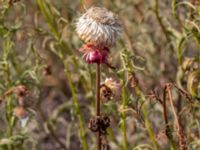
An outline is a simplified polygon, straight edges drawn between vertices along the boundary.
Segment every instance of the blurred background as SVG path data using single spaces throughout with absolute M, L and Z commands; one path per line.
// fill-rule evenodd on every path
M 93 0 L 9 0 L 0 0 L 0 7 L 0 115 L 0 150 L 63 150 L 94 150 L 96 142 L 95 134 L 88 129 L 88 124 L 90 117 L 95 115 L 95 65 L 89 65 L 83 60 L 79 49 L 83 44 L 75 32 L 75 24 L 78 17 L 85 12 L 88 7 L 95 6 L 105 7 L 118 15 L 123 29 L 122 35 L 111 50 L 108 62 L 117 68 L 113 70 L 104 65 L 101 68 L 101 81 L 111 77 L 123 85 L 121 98 L 111 100 L 107 102 L 102 102 L 101 110 L 103 114 L 109 116 L 111 120 L 111 126 L 108 130 L 108 134 L 104 139 L 105 146 L 113 150 L 140 150 L 159 149 L 164 150 L 179 149 L 181 138 L 185 149 L 195 150 L 200 149 L 200 44 L 200 30 L 199 26 L 200 10 L 200 4 L 198 0 Z M 164 88 L 168 82 L 172 85 L 171 91 L 180 129 L 177 128 L 177 123 L 168 96 L 166 105 L 168 120 L 166 125 L 163 115 Z M 170 137 L 166 132 L 166 126 L 170 127 Z M 25 86 L 25 88 L 19 88 L 19 84 Z

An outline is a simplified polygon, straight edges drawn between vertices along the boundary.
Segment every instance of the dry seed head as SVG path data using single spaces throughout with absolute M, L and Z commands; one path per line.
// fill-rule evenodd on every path
M 26 86 L 23 85 L 19 85 L 14 88 L 14 93 L 16 93 L 18 97 L 23 97 L 27 94 L 28 90 Z
M 100 95 L 101 99 L 103 102 L 107 102 L 112 99 L 113 95 L 113 93 L 111 89 L 109 88 L 104 84 L 102 84 L 100 88 Z
M 93 132 L 98 132 L 98 130 L 101 134 L 102 135 L 106 135 L 107 133 L 106 131 L 107 129 L 110 125 L 110 118 L 106 116 L 98 116 L 90 118 L 89 125 L 88 123 L 88 128 Z
M 112 98 L 117 99 L 119 99 L 121 96 L 121 84 L 112 78 L 106 78 L 105 82 L 103 84 L 112 91 Z
M 28 113 L 23 107 L 19 106 L 15 108 L 14 111 L 15 116 L 19 118 L 20 119 L 26 118 L 28 115 Z
M 113 46 L 118 36 L 120 35 L 121 31 L 121 26 L 118 19 L 116 15 L 110 11 L 109 12 L 106 8 L 96 7 L 92 7 L 88 9 L 85 14 L 84 14 L 77 20 L 76 27 L 76 31 L 78 35 L 84 42 L 92 44 L 97 46 L 111 48 L 109 47 Z
M 120 93 L 121 88 L 121 84 L 112 78 L 106 78 L 105 82 L 103 83 L 112 90 L 116 92 Z

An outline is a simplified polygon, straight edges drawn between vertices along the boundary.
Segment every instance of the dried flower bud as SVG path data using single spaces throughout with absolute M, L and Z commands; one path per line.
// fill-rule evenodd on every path
M 107 116 L 103 116 L 102 118 L 103 124 L 105 129 L 109 127 L 110 125 L 110 118 Z
M 14 111 L 15 116 L 20 119 L 26 118 L 28 116 L 28 112 L 24 109 L 24 107 L 19 106 L 15 108 Z
M 22 85 L 18 85 L 18 86 L 14 88 L 14 93 L 16 93 L 18 97 L 23 97 L 27 94 L 28 90 L 26 86 Z
M 100 95 L 101 99 L 103 102 L 107 102 L 112 99 L 113 95 L 113 93 L 110 88 L 109 88 L 104 84 L 102 84 L 100 88 Z
M 105 47 L 109 47 L 113 46 L 117 38 L 121 31 L 121 26 L 117 17 L 117 16 L 110 11 L 109 12 L 106 8 L 96 7 L 92 7 L 88 9 L 85 14 L 82 15 L 78 20 L 76 24 L 76 30 L 78 35 L 84 42 L 92 44 L 96 46 Z
M 19 85 L 15 87 L 13 91 L 18 97 L 18 104 L 23 107 L 32 107 L 34 103 L 35 98 L 33 94 L 28 90 L 26 86 L 22 85 Z
M 130 86 L 133 88 L 136 88 L 134 87 L 138 86 L 138 80 L 135 74 L 133 73 L 129 75 Z
M 88 127 L 91 131 L 96 132 L 100 129 L 99 128 L 101 121 L 100 116 L 97 116 L 95 119 L 94 117 L 90 119 L 88 126 Z
M 103 133 L 105 136 L 107 128 L 110 126 L 110 121 L 109 117 L 105 116 L 95 116 L 97 117 L 92 117 L 89 122 L 88 127 L 92 132 L 95 132 L 100 131 L 102 135 Z
M 121 84 L 112 78 L 106 78 L 105 82 L 101 85 L 104 85 L 105 87 L 101 90 L 102 92 L 102 98 L 104 97 L 108 99 L 119 99 L 121 95 Z

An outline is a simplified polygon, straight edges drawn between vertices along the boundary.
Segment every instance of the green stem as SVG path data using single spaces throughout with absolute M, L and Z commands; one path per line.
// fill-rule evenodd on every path
M 59 52 L 55 54 L 61 59 L 64 64 L 65 68 L 65 73 L 69 84 L 70 90 L 72 94 L 73 104 L 74 102 L 74 107 L 78 117 L 79 123 L 81 140 L 83 145 L 83 149 L 86 150 L 87 150 L 87 146 L 85 134 L 84 124 L 83 117 L 82 117 L 78 101 L 76 95 L 75 89 L 72 82 L 71 77 L 71 75 L 68 69 L 67 70 L 68 66 L 65 62 L 64 51 L 62 50 L 67 50 L 67 54 L 71 55 L 72 53 L 71 49 L 69 48 L 67 44 L 62 41 L 59 33 L 58 30 L 55 25 L 55 21 L 52 14 L 51 10 L 49 7 L 50 3 L 46 4 L 48 3 L 46 1 L 38 0 L 37 1 L 37 3 L 42 13 L 42 14 L 46 20 L 49 26 L 50 30 L 51 30 L 56 41 L 58 45 L 58 48 Z M 75 61 L 74 63 L 76 63 Z
M 87 144 L 85 134 L 84 124 L 83 117 L 81 113 L 77 97 L 76 96 L 75 88 L 74 87 L 72 81 L 70 72 L 67 69 L 67 64 L 65 64 L 65 71 L 66 75 L 69 85 L 71 93 L 72 93 L 72 97 L 75 109 L 76 112 L 79 120 L 80 133 L 81 139 L 83 146 L 83 150 L 88 150 L 87 148 Z
M 167 41 L 170 45 L 170 49 L 173 51 L 174 51 L 174 47 L 173 47 L 171 39 L 168 33 L 168 31 L 165 26 L 162 20 L 162 17 L 160 16 L 159 5 L 159 0 L 155 0 L 155 10 L 154 10 L 156 17 L 163 32 L 165 36 Z
M 126 111 L 122 111 L 121 115 L 122 119 L 122 123 L 121 130 L 122 128 L 123 137 L 124 149 L 127 150 L 128 150 L 128 145 L 126 131 L 126 112 L 124 112 Z M 127 98 L 126 93 L 126 89 L 125 84 L 122 89 L 122 104 L 123 110 L 125 110 L 126 108 Z
M 184 28 L 184 26 L 181 20 L 176 11 L 177 9 L 177 5 L 178 1 L 176 0 L 172 0 L 171 7 L 172 5 L 172 13 L 175 18 L 177 21 L 179 25 L 179 26 Z
M 145 126 L 147 129 L 147 131 L 149 135 L 151 141 L 153 145 L 155 150 L 159 150 L 160 149 L 158 143 L 157 145 L 156 139 L 153 132 L 150 121 L 149 121 L 147 113 L 147 108 L 145 102 L 144 103 L 142 109 L 142 110 L 144 117 L 145 122 Z M 142 92 L 139 87 L 136 87 L 136 94 L 140 96 L 143 101 L 145 101 L 145 97 L 143 93 Z
M 12 46 L 12 42 L 11 44 L 10 40 L 9 36 L 8 36 L 4 38 L 3 41 L 3 47 L 4 51 L 3 58 L 3 68 L 6 79 L 5 80 L 5 84 L 8 89 L 10 83 L 11 83 L 10 71 L 9 66 L 9 59 L 8 61 L 9 52 Z
M 5 85 L 6 89 L 9 89 L 11 86 L 12 82 L 12 78 L 10 73 L 9 60 L 9 54 L 11 47 L 12 49 L 12 44 L 11 40 L 10 35 L 8 32 L 6 36 L 4 36 L 3 41 L 3 51 L 4 49 L 3 58 L 3 68 L 5 80 Z M 6 102 L 6 117 L 7 123 L 8 125 L 6 129 L 7 131 L 7 136 L 8 138 L 12 136 L 13 134 L 13 109 L 12 100 L 10 96 L 9 96 L 7 101 Z M 13 149 L 13 145 L 7 145 L 9 150 L 11 150 Z
M 154 145 L 154 149 L 157 150 L 159 150 L 159 147 L 156 141 L 156 139 L 153 132 L 151 125 L 151 124 L 148 119 L 147 110 L 147 108 L 146 108 L 144 103 L 142 110 L 145 120 L 145 125 L 147 129 L 149 136 L 153 145 Z

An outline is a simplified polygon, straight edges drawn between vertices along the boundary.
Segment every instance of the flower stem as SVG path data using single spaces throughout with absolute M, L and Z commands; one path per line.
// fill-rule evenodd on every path
M 100 64 L 97 63 L 96 68 L 96 116 L 100 116 Z M 100 135 L 101 137 L 100 131 L 98 131 L 97 136 L 97 150 L 101 150 L 101 140 Z

